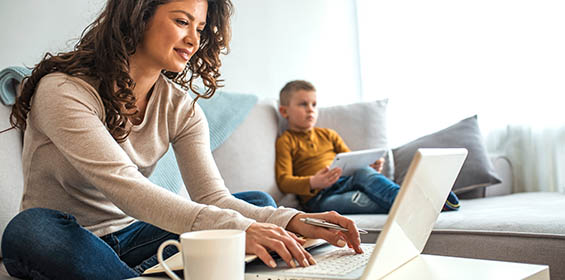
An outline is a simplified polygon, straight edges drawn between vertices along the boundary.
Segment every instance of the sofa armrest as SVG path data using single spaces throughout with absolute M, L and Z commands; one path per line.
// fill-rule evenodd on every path
M 485 197 L 490 197 L 511 194 L 513 189 L 513 181 L 512 166 L 510 161 L 507 157 L 499 155 L 491 156 L 491 160 L 494 166 L 495 170 L 497 174 L 501 179 L 501 183 L 489 186 L 485 190 Z

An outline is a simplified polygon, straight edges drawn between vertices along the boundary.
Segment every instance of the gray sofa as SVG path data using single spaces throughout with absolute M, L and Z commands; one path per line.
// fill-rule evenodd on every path
M 558 193 L 512 193 L 512 165 L 505 157 L 491 156 L 492 163 L 503 183 L 486 187 L 483 198 L 463 199 L 459 212 L 442 212 L 423 253 L 550 265 L 551 279 L 565 279 L 565 195 Z M 249 190 L 262 190 L 271 194 L 279 204 L 289 207 L 299 207 L 294 195 L 282 194 L 276 186 L 273 163 L 275 159 L 274 143 L 281 126 L 274 103 L 264 99 L 253 108 L 245 120 L 213 154 L 227 186 L 234 192 Z M 320 114 L 320 125 L 336 129 L 352 149 L 386 146 L 386 129 L 372 129 L 371 125 L 383 124 L 382 120 L 369 125 L 372 119 L 386 116 L 386 103 L 377 102 L 323 109 Z M 17 213 L 23 186 L 21 168 L 21 135 L 14 130 L 0 135 L 0 183 L 2 194 L 0 198 L 0 234 L 11 217 Z M 360 227 L 369 230 L 370 234 L 363 236 L 363 242 L 374 242 L 386 220 L 386 215 L 350 215 Z M 8 107 L 0 105 L 0 130 L 7 126 Z M 1 264 L 0 279 L 11 279 Z M 384 172 L 392 177 L 391 164 Z M 187 196 L 186 190 L 180 188 L 179 194 Z M 356 132 L 353 126 L 365 128 Z M 394 159 L 389 158 L 388 162 L 392 163 Z

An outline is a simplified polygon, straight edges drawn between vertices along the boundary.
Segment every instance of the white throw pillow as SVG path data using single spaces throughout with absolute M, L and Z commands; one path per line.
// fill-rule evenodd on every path
M 392 155 L 388 146 L 387 129 L 387 111 L 388 99 L 383 99 L 370 102 L 363 102 L 344 105 L 320 108 L 319 111 L 319 118 L 315 126 L 320 127 L 335 129 L 352 151 L 358 150 L 376 148 L 385 148 L 389 149 L 389 153 L 385 158 L 385 165 L 383 169 L 383 174 L 392 179 L 394 175 L 394 165 Z

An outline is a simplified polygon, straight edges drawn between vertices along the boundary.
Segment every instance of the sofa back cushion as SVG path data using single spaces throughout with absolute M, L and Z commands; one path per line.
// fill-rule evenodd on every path
M 263 100 L 255 105 L 241 125 L 232 133 L 228 139 L 213 152 L 214 158 L 226 185 L 232 193 L 253 190 L 257 190 L 264 191 L 271 194 L 276 201 L 280 201 L 284 195 L 278 190 L 276 183 L 274 166 L 275 158 L 275 144 L 278 129 L 276 109 L 272 102 L 267 100 Z
M 22 135 L 19 130 L 13 129 L 0 134 L 0 242 L 5 228 L 8 223 L 19 211 L 23 188 L 22 159 L 21 155 L 22 151 Z M 11 110 L 11 106 L 5 106 L 0 103 L 0 131 L 10 127 L 9 120 L 9 115 Z M 2 256 L 0 251 L 0 258 Z
M 251 111 L 246 119 L 220 147 L 213 152 L 216 163 L 225 181 L 226 185 L 232 193 L 251 190 L 260 190 L 271 194 L 279 205 L 300 208 L 295 195 L 281 193 L 278 188 L 276 182 L 274 165 L 275 159 L 275 142 L 281 127 L 285 127 L 285 121 L 278 113 L 277 102 L 270 100 L 261 100 Z M 333 129 L 337 131 L 352 150 L 375 148 L 388 148 L 386 125 L 386 118 L 387 100 L 380 100 L 376 101 L 357 103 L 346 105 L 319 108 L 319 119 L 316 125 Z M 393 167 L 392 153 L 390 153 L 383 173 L 392 178 Z

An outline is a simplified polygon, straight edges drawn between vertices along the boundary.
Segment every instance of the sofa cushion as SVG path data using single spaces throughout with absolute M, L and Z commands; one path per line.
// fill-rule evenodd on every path
M 0 205 L 0 241 L 5 228 L 8 223 L 19 211 L 23 188 L 22 159 L 21 155 L 22 151 L 22 136 L 19 130 L 14 129 L 0 134 L 0 197 L 2 197 Z M 10 127 L 9 121 L 9 117 L 11 106 L 5 106 L 0 103 L 0 131 Z M 2 256 L 0 251 L 0 257 Z
M 462 198 L 467 198 L 480 197 L 484 196 L 484 187 L 501 182 L 499 177 L 495 174 L 494 168 L 489 158 L 479 129 L 476 115 L 475 115 L 437 132 L 424 136 L 404 145 L 393 149 L 395 164 L 395 181 L 401 186 L 408 168 L 415 153 L 418 148 L 466 148 L 468 151 L 468 156 L 454 184 L 453 191 Z M 465 194 L 468 192 L 473 192 L 470 194 Z
M 275 178 L 274 161 L 275 163 L 275 143 L 277 136 L 278 124 L 275 106 L 273 105 L 272 101 L 263 100 L 253 107 L 248 116 L 223 144 L 216 149 L 213 153 L 214 158 L 226 185 L 232 193 L 251 190 L 259 190 L 264 191 L 272 195 L 277 202 L 281 200 L 284 195 L 278 190 Z
M 565 237 L 565 221 L 563 211 L 563 205 L 565 205 L 565 194 L 559 193 L 531 192 L 527 193 L 518 193 L 501 196 L 461 200 L 461 207 L 459 211 L 441 212 L 433 230 L 483 231 L 540 234 L 552 234 Z M 347 215 L 354 219 L 359 227 L 373 231 L 380 231 L 384 225 L 388 215 Z

